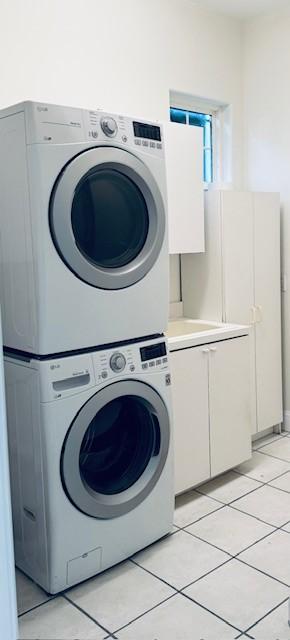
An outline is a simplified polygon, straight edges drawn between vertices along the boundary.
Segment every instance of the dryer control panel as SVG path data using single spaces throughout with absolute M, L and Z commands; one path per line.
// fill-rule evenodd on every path
M 139 120 L 118 114 L 107 113 L 100 109 L 94 110 L 88 110 L 43 103 L 28 101 L 23 103 L 25 112 L 27 144 L 43 143 L 52 144 L 77 143 L 85 142 L 92 145 L 103 144 L 111 144 L 152 155 L 159 157 L 163 157 L 163 131 L 161 125 L 141 119 Z

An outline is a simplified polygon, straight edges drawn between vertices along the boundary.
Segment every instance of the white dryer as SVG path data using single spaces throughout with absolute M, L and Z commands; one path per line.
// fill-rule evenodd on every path
M 169 532 L 172 526 L 174 493 L 173 486 L 170 378 L 165 339 L 161 338 L 57 359 L 16 359 L 5 354 L 5 368 L 12 499 L 16 565 L 50 593 L 55 593 L 98 573 L 128 557 Z
M 101 112 L 29 102 L 25 102 L 0 112 L 0 291 L 3 308 L 4 346 L 35 354 L 53 354 L 163 333 L 167 326 L 168 308 L 168 263 L 165 166 L 162 129 L 159 125 Z

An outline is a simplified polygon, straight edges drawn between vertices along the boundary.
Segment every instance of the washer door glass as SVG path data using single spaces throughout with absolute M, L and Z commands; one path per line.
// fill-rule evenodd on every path
M 95 265 L 102 268 L 115 268 L 122 267 L 133 261 L 139 254 L 145 243 L 147 237 L 149 225 L 149 217 L 146 203 L 141 191 L 132 180 L 122 173 L 113 169 L 102 169 L 100 170 L 93 170 L 83 178 L 76 189 L 72 205 L 72 227 L 77 246 L 84 256 Z
M 118 289 L 128 287 L 142 279 L 151 270 L 158 257 L 165 237 L 165 213 L 163 201 L 159 188 L 149 168 L 138 158 L 127 151 L 112 147 L 98 147 L 84 152 L 72 160 L 64 169 L 55 184 L 50 203 L 50 225 L 53 241 L 61 257 L 66 264 L 77 276 L 90 285 L 105 289 Z
M 168 412 L 160 396 L 149 385 L 135 381 L 124 381 L 109 385 L 91 398 L 81 410 L 72 424 L 63 447 L 61 462 L 61 471 L 64 487 L 69 498 L 80 510 L 93 517 L 108 518 L 118 516 L 129 511 L 142 502 L 156 484 L 167 458 L 169 443 L 170 429 Z

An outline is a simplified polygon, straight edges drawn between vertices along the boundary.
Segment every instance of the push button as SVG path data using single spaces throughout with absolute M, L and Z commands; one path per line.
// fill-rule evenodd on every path
M 146 362 L 147 363 L 142 363 L 142 369 L 144 370 L 148 368 L 148 363 Z
M 155 362 L 154 361 L 150 361 L 152 362 L 149 362 L 149 367 L 154 367 L 155 366 Z

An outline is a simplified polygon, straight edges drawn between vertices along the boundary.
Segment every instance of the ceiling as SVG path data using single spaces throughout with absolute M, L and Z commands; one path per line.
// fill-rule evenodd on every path
M 211 9 L 217 12 L 226 14 L 241 19 L 247 19 L 259 15 L 284 9 L 290 8 L 290 0 L 195 0 L 192 4 Z

